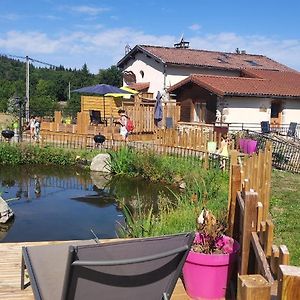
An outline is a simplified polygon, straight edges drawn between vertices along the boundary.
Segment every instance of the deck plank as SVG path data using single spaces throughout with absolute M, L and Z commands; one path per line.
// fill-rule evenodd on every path
M 69 241 L 53 241 L 49 242 L 31 242 L 9 243 L 0 243 L 0 299 L 11 300 L 32 300 L 34 299 L 31 287 L 30 286 L 23 290 L 20 289 L 21 258 L 21 250 L 23 246 L 33 246 L 64 243 Z M 187 300 L 191 299 L 187 296 L 182 282 L 179 278 L 171 299 L 174 300 Z M 105 240 L 106 243 L 112 240 Z

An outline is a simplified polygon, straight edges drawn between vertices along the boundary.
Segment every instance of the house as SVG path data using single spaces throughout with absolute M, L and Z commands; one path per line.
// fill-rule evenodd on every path
M 147 91 L 156 95 L 158 91 L 162 94 L 170 87 L 192 74 L 220 75 L 229 76 L 240 76 L 240 70 L 245 68 L 264 69 L 286 71 L 294 71 L 294 70 L 264 56 L 247 54 L 243 51 L 239 51 L 232 53 L 191 49 L 186 47 L 180 47 L 180 44 L 175 44 L 177 47 L 163 47 L 144 45 L 137 45 L 120 60 L 117 65 L 123 72 L 124 85 L 133 86 L 142 86 L 144 92 L 148 89 Z
M 248 54 L 244 51 L 238 50 L 234 53 L 191 49 L 185 44 L 180 43 L 173 45 L 176 47 L 164 47 L 145 45 L 137 45 L 124 56 L 117 64 L 123 71 L 124 84 L 131 86 L 140 86 L 148 87 L 148 92 L 155 94 L 159 91 L 164 95 L 164 100 L 169 99 L 170 94 L 176 98 L 176 102 L 180 107 L 180 122 L 212 123 L 218 122 L 229 123 L 259 123 L 263 121 L 269 121 L 273 124 L 287 124 L 291 122 L 300 123 L 300 83 L 299 79 L 300 73 L 291 68 L 262 55 Z
M 168 89 L 169 93 L 175 93 L 177 102 L 181 105 L 180 121 L 187 122 L 213 123 L 218 122 L 231 123 L 259 123 L 262 121 L 268 121 L 274 125 L 288 124 L 292 122 L 300 123 L 300 73 L 288 71 L 249 69 L 240 70 L 240 76 L 229 76 L 211 75 L 193 74 Z

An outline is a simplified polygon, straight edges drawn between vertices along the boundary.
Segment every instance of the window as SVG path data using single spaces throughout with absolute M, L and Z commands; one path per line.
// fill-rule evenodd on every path
M 227 64 L 230 63 L 221 57 L 217 57 L 218 62 L 221 63 L 225 63 Z
M 262 65 L 252 60 L 244 60 L 252 66 L 260 66 Z
M 206 102 L 196 102 L 194 105 L 194 122 L 205 123 L 206 113 Z
M 141 70 L 140 73 L 142 78 L 144 78 L 144 71 Z

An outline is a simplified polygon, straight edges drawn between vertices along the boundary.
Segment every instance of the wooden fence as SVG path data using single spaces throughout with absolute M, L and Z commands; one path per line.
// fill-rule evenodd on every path
M 92 103 L 88 105 L 83 105 L 86 102 L 82 102 L 82 111 L 77 113 L 76 124 L 67 124 L 63 122 L 62 113 L 59 111 L 55 113 L 53 121 L 45 120 L 42 121 L 41 126 L 42 130 L 45 130 L 53 132 L 73 133 L 82 134 L 91 134 L 96 132 L 108 135 L 113 132 L 117 132 L 118 128 L 115 123 L 115 122 L 118 117 L 116 105 L 110 107 L 110 113 L 106 112 L 105 117 L 105 122 L 102 124 L 91 124 L 90 119 L 90 114 L 89 112 L 92 108 L 100 110 L 102 101 L 100 101 L 97 107 Z M 155 101 L 148 103 L 133 103 L 125 107 L 128 116 L 133 120 L 135 128 L 134 131 L 136 134 L 147 133 L 153 133 L 156 129 L 170 127 L 175 128 L 179 119 L 180 113 L 180 107 L 175 105 L 177 103 L 165 103 L 162 108 L 163 114 L 162 121 L 156 122 L 154 118 Z
M 229 195 L 228 234 L 233 236 L 241 245 L 238 272 L 237 300 L 260 299 L 270 299 L 272 294 L 273 299 L 300 299 L 300 267 L 288 266 L 289 262 L 289 253 L 287 247 L 283 245 L 278 246 L 273 243 L 274 225 L 269 214 L 269 207 L 271 180 L 272 156 L 272 147 L 270 142 L 267 142 L 264 151 L 260 150 L 258 154 L 254 154 L 241 160 L 237 159 L 237 153 L 233 150 L 231 158 Z
M 168 146 L 178 147 L 196 150 L 207 151 L 208 149 L 208 142 L 215 142 L 215 148 L 217 148 L 218 141 L 216 133 L 213 131 L 213 127 L 202 127 L 186 130 L 181 131 L 176 129 L 158 129 L 156 132 L 156 140 L 158 144 Z
M 251 131 L 243 131 L 243 136 L 257 141 L 259 149 L 264 149 L 267 142 L 271 142 L 273 151 L 272 152 L 272 165 L 277 169 L 283 170 L 296 173 L 300 173 L 300 140 L 297 138 L 285 136 L 275 133 L 264 134 Z

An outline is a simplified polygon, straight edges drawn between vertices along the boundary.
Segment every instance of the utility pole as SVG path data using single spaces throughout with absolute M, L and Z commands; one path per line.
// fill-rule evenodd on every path
M 68 100 L 70 100 L 70 95 L 71 91 L 70 86 L 70 82 L 69 80 L 68 91 Z
M 28 123 L 29 119 L 29 108 L 30 110 L 29 101 L 29 95 L 30 97 L 29 92 L 29 58 L 30 57 L 26 56 L 26 99 L 27 97 L 25 112 L 26 116 L 26 120 Z

